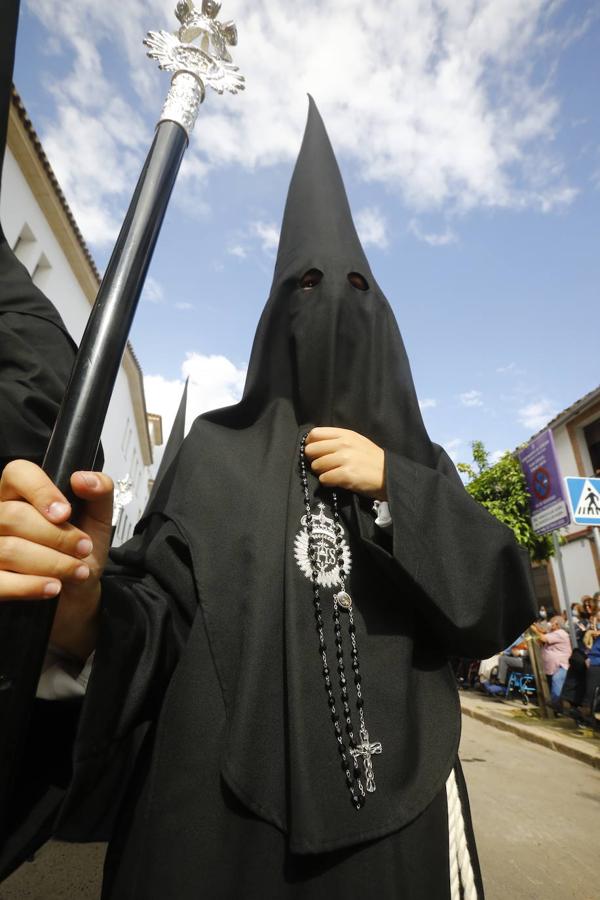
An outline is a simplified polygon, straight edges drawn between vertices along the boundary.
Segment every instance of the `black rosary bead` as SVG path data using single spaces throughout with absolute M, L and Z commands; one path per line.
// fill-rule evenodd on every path
M 359 709 L 362 709 L 364 706 L 364 701 L 361 695 L 357 699 L 356 704 Z
M 354 681 L 355 685 L 359 685 L 362 681 L 362 676 L 357 672 L 354 677 Z

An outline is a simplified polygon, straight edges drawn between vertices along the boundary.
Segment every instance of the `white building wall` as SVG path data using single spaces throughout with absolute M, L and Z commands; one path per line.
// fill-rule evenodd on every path
M 8 243 L 13 248 L 22 232 L 33 235 L 34 239 L 23 242 L 16 253 L 31 274 L 35 273 L 34 280 L 55 305 L 74 339 L 80 341 L 91 310 L 88 300 L 11 151 L 7 148 L 3 176 L 0 214 Z M 115 481 L 130 474 L 134 481 L 132 502 L 123 513 L 115 544 L 129 536 L 143 509 L 148 497 L 149 469 L 143 465 L 140 435 L 137 428 L 131 391 L 127 376 L 122 365 L 118 376 L 102 436 L 105 459 L 104 469 Z

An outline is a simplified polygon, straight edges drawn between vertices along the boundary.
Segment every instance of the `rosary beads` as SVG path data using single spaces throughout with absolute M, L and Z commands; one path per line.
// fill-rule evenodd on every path
M 306 513 L 305 517 L 313 596 L 314 613 L 319 641 L 319 651 L 330 713 L 343 770 L 354 808 L 360 811 L 366 800 L 366 792 L 373 793 L 376 789 L 372 757 L 382 752 L 382 746 L 379 742 L 371 743 L 365 721 L 363 692 L 352 600 L 346 589 L 346 575 L 343 558 L 343 530 L 340 520 L 337 493 L 332 491 L 332 505 L 336 545 L 335 551 L 338 570 L 338 580 L 341 590 L 333 594 L 333 625 L 336 649 L 338 684 L 348 744 L 346 744 L 336 703 L 324 632 L 324 624 L 314 531 L 305 453 L 307 434 L 301 440 L 299 465 Z M 347 673 L 344 649 L 342 615 L 347 615 L 350 646 L 352 677 Z M 349 677 L 353 681 L 356 698 L 355 702 L 359 721 L 359 742 L 355 738 L 349 689 Z

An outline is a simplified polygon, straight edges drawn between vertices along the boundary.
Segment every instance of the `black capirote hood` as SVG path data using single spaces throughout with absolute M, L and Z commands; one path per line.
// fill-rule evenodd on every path
M 269 298 L 259 324 L 251 357 L 242 409 L 253 418 L 273 399 L 285 397 L 293 403 L 297 420 L 352 429 L 361 432 L 382 445 L 428 465 L 434 465 L 436 458 L 423 423 L 406 352 L 392 308 L 375 280 L 355 228 L 342 178 L 328 135 L 314 101 L 310 98 L 306 131 L 287 198 L 274 277 Z M 314 269 L 323 274 L 319 283 L 308 291 L 301 286 L 302 275 Z M 363 277 L 366 290 L 358 289 L 348 278 L 353 272 Z

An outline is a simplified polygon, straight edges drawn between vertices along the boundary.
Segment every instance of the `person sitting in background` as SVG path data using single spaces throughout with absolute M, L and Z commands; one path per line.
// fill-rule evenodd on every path
M 500 684 L 506 685 L 508 673 L 513 670 L 523 670 L 525 660 L 528 659 L 528 652 L 527 643 L 523 634 L 516 641 L 505 650 L 499 657 L 497 679 Z
M 550 622 L 550 630 L 546 633 L 535 623 L 530 627 L 535 631 L 542 646 L 541 651 L 543 669 L 548 680 L 553 704 L 558 705 L 569 666 L 569 662 L 572 652 L 571 643 L 568 633 L 564 630 L 562 616 L 553 616 Z

